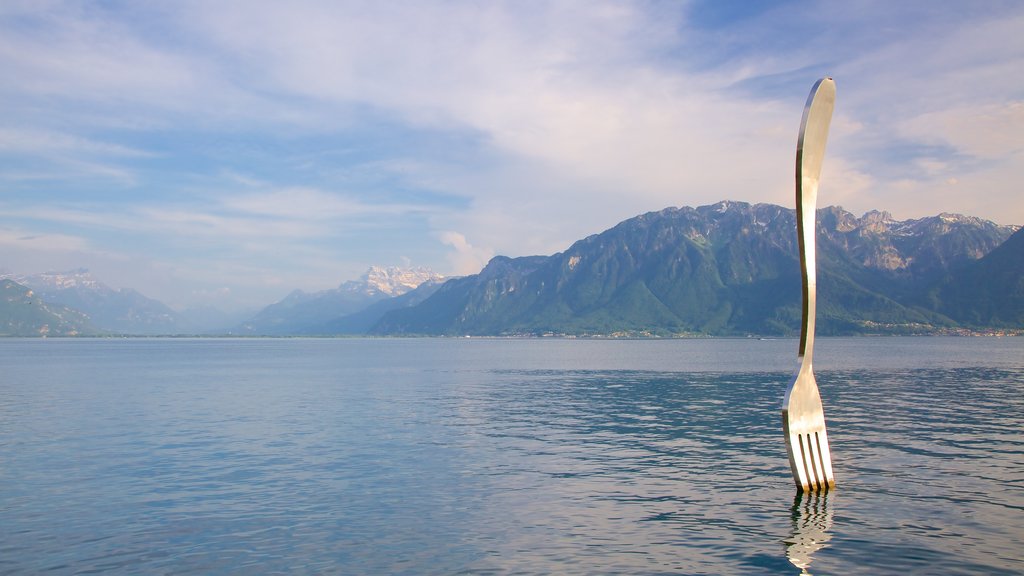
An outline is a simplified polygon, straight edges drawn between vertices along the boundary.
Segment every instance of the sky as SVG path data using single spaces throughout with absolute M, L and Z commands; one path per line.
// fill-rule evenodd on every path
M 795 144 L 804 102 L 818 77 L 833 76 L 838 97 L 819 192 L 819 205 L 839 205 L 856 214 L 882 209 L 901 220 L 954 212 L 1014 225 L 1024 224 L 1024 2 L 979 0 L 709 1 L 505 1 L 185 0 L 178 1 L 0 0 L 0 268 L 22 274 L 86 268 L 107 285 L 132 288 L 175 307 L 259 308 L 296 290 L 319 291 L 359 277 L 370 266 L 424 266 L 446 275 L 476 274 L 491 257 L 552 254 L 635 215 L 674 206 L 701 206 L 725 200 L 793 205 Z

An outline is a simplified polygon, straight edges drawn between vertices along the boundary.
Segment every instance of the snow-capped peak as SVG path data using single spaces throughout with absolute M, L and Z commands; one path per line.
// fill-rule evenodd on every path
M 425 267 L 406 268 L 394 267 L 371 266 L 365 274 L 357 281 L 349 281 L 342 284 L 340 288 L 345 290 L 356 291 L 376 292 L 391 296 L 398 296 L 406 293 L 416 288 L 425 282 L 443 280 L 444 276 L 436 273 Z
M 22 275 L 8 274 L 9 278 L 19 283 L 37 290 L 67 290 L 78 289 L 106 291 L 112 290 L 94 278 L 88 269 L 80 268 L 75 270 L 65 271 L 52 271 L 29 275 Z

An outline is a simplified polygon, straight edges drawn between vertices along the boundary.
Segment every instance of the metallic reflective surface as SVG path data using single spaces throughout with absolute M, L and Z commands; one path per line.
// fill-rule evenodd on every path
M 833 514 L 829 501 L 829 491 L 809 493 L 797 492 L 792 508 L 792 534 L 785 542 L 787 559 L 795 566 L 801 570 L 801 574 L 809 574 L 809 568 L 816 553 L 830 545 Z
M 783 401 L 782 418 L 790 465 L 796 485 L 803 491 L 827 490 L 835 484 L 822 404 L 812 368 L 816 304 L 815 230 L 816 200 L 828 133 L 835 102 L 835 84 L 831 78 L 823 78 L 814 85 L 805 106 L 798 140 L 796 162 L 796 197 L 798 237 L 801 262 L 803 302 L 802 327 L 798 356 L 802 359 L 799 371 L 787 390 Z

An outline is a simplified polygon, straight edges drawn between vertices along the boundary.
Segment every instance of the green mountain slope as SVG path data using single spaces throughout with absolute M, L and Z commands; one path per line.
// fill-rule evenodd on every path
M 48 304 L 35 295 L 32 290 L 9 279 L 2 279 L 0 283 L 0 336 L 70 336 L 94 334 L 98 333 L 85 314 L 62 305 Z
M 1024 228 L 1014 234 L 1004 243 L 977 261 L 955 271 L 938 283 L 927 295 L 927 304 L 966 326 L 1018 328 L 1024 326 Z
M 661 334 L 793 334 L 798 330 L 800 290 L 794 211 L 773 205 L 725 202 L 697 208 L 673 208 L 632 218 L 607 231 L 579 241 L 564 252 L 547 257 L 494 258 L 480 274 L 449 282 L 421 304 L 386 314 L 372 331 L 379 334 L 607 334 L 619 332 Z M 996 248 L 1014 231 L 979 219 L 947 215 L 898 223 L 885 213 L 871 212 L 860 218 L 834 207 L 820 210 L 818 231 L 819 281 L 818 330 L 824 334 L 925 332 L 957 325 L 940 308 L 924 304 L 922 291 Z

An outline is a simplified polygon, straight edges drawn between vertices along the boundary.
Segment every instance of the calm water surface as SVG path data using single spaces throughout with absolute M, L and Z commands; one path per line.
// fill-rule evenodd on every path
M 1024 338 L 819 339 L 815 357 L 840 487 L 825 497 L 795 498 L 781 431 L 779 403 L 796 364 L 794 340 L 699 340 L 643 341 L 434 339 L 359 340 L 0 340 L 0 574 L 152 573 L 551 574 L 1021 574 L 1024 561 Z

